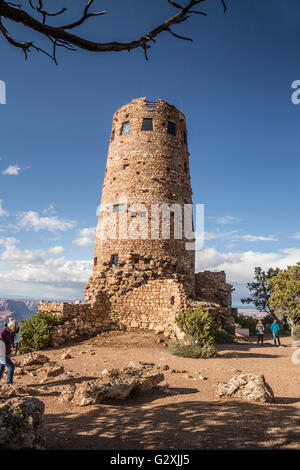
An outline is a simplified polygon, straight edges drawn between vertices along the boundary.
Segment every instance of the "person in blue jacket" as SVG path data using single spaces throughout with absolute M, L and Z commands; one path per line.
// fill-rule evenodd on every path
M 273 335 L 274 343 L 275 347 L 276 345 L 276 338 L 278 342 L 278 346 L 280 346 L 281 345 L 279 337 L 279 334 L 280 328 L 277 322 L 277 320 L 274 320 L 270 328 Z

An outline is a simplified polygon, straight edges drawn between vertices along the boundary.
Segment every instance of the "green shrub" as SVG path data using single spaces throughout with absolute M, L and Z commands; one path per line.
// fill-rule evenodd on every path
M 226 322 L 228 323 L 225 323 L 225 325 L 223 325 L 222 329 L 226 331 L 226 333 L 227 333 L 233 336 L 234 338 L 235 334 L 235 324 L 230 323 Z
M 237 320 L 236 327 L 239 328 L 249 328 L 250 335 L 255 335 L 256 333 L 256 327 L 258 320 L 247 316 L 242 315 L 238 315 Z
M 217 326 L 213 318 L 208 311 L 204 311 L 202 306 L 199 306 L 195 309 L 188 309 L 180 313 L 176 317 L 176 322 L 179 327 L 184 334 L 187 340 L 192 344 L 201 347 L 205 345 L 212 345 L 214 344 Z
M 217 330 L 215 339 L 216 343 L 221 344 L 231 344 L 235 342 L 235 337 L 234 335 L 229 333 L 223 329 L 219 328 Z
M 211 344 L 205 344 L 201 346 L 194 344 L 186 344 L 181 341 L 172 341 L 169 345 L 169 352 L 174 355 L 190 358 L 204 358 L 202 359 L 212 358 L 217 356 L 217 350 L 215 346 Z
M 38 311 L 36 314 L 29 318 L 21 321 L 20 334 L 20 353 L 22 354 L 46 348 L 51 346 L 51 331 L 53 327 L 58 325 L 63 322 L 63 317 L 57 316 L 47 312 Z
M 298 341 L 299 339 L 300 341 L 300 325 L 295 326 L 292 330 L 292 335 L 293 339 Z

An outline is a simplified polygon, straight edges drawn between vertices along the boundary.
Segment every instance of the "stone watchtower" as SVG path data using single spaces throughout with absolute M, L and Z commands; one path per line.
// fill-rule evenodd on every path
M 39 302 L 39 309 L 63 316 L 65 323 L 55 328 L 52 340 L 54 346 L 87 334 L 91 335 L 116 327 L 122 329 L 157 329 L 167 336 L 179 335 L 174 316 L 183 308 L 201 305 L 209 309 L 221 328 L 233 321 L 231 317 L 231 285 L 226 283 L 225 272 L 204 272 L 195 274 L 195 258 L 191 207 L 192 203 L 186 123 L 184 115 L 173 106 L 160 99 L 152 103 L 141 97 L 118 109 L 114 116 L 95 242 L 93 273 L 88 282 L 85 291 L 85 304 Z
M 194 296 L 195 276 L 195 251 L 187 248 L 183 229 L 184 221 L 184 205 L 192 205 L 192 193 L 190 180 L 189 157 L 185 116 L 173 106 L 162 100 L 151 102 L 142 97 L 133 101 L 117 110 L 114 116 L 101 202 L 99 219 L 96 233 L 93 274 L 86 288 L 86 301 L 95 305 L 109 304 L 111 315 L 128 324 L 134 319 L 134 323 L 156 323 L 157 315 L 165 314 L 172 316 L 182 303 L 185 297 Z

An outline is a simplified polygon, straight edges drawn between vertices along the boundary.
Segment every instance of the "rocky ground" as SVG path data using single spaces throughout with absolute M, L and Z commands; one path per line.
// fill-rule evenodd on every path
M 15 383 L 45 404 L 46 449 L 165 449 L 300 449 L 300 365 L 292 364 L 291 357 L 294 351 L 291 338 L 282 338 L 282 347 L 273 347 L 271 339 L 267 339 L 264 347 L 256 346 L 254 337 L 248 344 L 219 346 L 219 357 L 207 360 L 182 358 L 171 355 L 168 351 L 167 342 L 163 335 L 140 331 L 136 332 L 113 332 L 59 348 L 53 348 L 40 352 L 47 356 L 52 364 L 23 366 L 25 356 L 19 355 L 13 359 L 22 366 L 16 369 Z M 111 400 L 95 405 L 79 406 L 60 395 L 72 385 L 80 386 L 83 382 L 101 377 L 104 369 L 125 368 L 132 361 L 154 363 L 159 367 L 165 378 L 153 390 L 139 396 L 133 396 L 123 400 Z M 241 374 L 263 374 L 274 393 L 275 399 L 274 403 L 261 404 L 236 398 L 226 399 L 216 398 L 217 382 L 228 382 L 232 377 Z M 1 384 L 6 383 L 3 377 Z

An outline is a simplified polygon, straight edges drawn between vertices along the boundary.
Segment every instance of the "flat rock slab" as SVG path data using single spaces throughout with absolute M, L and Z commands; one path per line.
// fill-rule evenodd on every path
M 267 383 L 263 375 L 247 374 L 241 374 L 234 377 L 227 383 L 223 382 L 219 382 L 217 385 L 217 397 L 224 398 L 238 398 L 250 401 L 270 403 L 274 402 L 274 394 L 271 388 Z
M 93 381 L 85 382 L 76 386 L 72 402 L 79 406 L 84 406 L 97 404 L 109 399 L 117 399 L 124 400 L 133 392 L 138 394 L 145 393 L 151 390 L 164 380 L 164 376 L 159 369 L 152 365 L 138 364 L 133 364 L 121 370 L 115 369 L 106 370 L 102 372 L 102 377 Z

